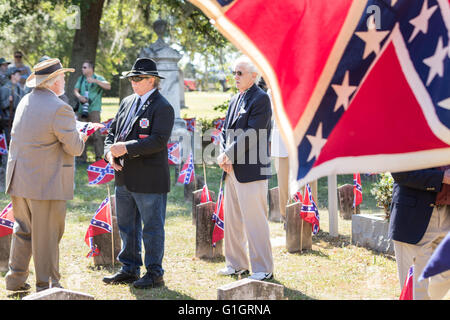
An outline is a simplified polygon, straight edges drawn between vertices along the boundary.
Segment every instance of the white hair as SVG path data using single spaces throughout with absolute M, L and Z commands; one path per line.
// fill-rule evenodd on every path
M 46 81 L 45 81 L 37 86 L 35 87 L 40 88 L 44 88 L 48 89 L 54 85 L 54 83 L 58 81 L 61 77 L 61 76 L 64 77 L 64 73 L 62 73 L 50 79 Z
M 258 84 L 259 80 L 260 82 L 261 76 L 260 72 L 258 69 L 254 64 L 251 59 L 244 55 L 242 55 L 235 60 L 233 66 L 233 70 L 235 70 L 235 69 L 238 64 L 242 64 L 246 65 L 247 69 L 252 73 L 256 73 L 257 75 L 255 79 L 255 84 Z

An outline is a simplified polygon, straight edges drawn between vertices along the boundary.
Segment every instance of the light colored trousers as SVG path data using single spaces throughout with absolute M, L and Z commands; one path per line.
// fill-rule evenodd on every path
M 244 269 L 250 270 L 247 255 L 247 241 L 250 260 L 253 273 L 260 272 L 268 273 L 273 271 L 273 261 L 269 227 L 267 219 L 267 214 L 268 210 L 267 206 L 268 180 L 263 180 L 245 183 L 238 182 L 233 171 L 227 174 L 225 181 L 224 208 L 224 236 L 226 265 L 237 270 Z
M 289 195 L 289 157 L 273 157 L 276 170 L 279 189 L 279 208 L 281 216 L 286 220 L 286 206 L 288 201 Z
M 34 261 L 37 291 L 45 289 L 49 287 L 49 279 L 51 276 L 52 286 L 59 286 L 60 275 L 59 270 L 59 243 L 63 235 L 65 226 L 66 206 L 66 200 L 32 200 L 21 197 L 11 196 L 15 219 L 14 232 L 12 238 L 9 265 L 9 270 L 5 278 L 7 290 L 15 290 L 23 285 L 27 280 L 29 273 L 29 264 L 32 255 Z
M 413 294 L 414 300 L 437 300 L 442 299 L 450 288 L 450 270 L 418 282 L 418 280 L 437 245 L 450 230 L 450 205 L 438 206 L 434 208 L 426 231 L 422 239 L 415 245 L 397 241 L 393 241 L 398 270 L 400 285 L 402 289 L 410 267 L 413 263 L 414 257 Z

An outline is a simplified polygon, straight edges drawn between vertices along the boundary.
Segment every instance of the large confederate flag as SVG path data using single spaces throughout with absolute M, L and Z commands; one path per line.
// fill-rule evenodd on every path
M 291 190 L 317 178 L 334 173 L 402 171 L 428 167 L 448 165 L 450 157 L 450 5 L 449 0 L 290 0 L 278 1 L 256 0 L 189 0 L 211 18 L 220 32 L 255 62 L 272 90 L 276 120 L 289 150 L 290 159 L 296 180 Z

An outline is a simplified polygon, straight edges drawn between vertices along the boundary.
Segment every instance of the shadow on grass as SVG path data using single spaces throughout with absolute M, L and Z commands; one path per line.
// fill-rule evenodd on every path
M 130 292 L 135 296 L 137 300 L 149 300 L 156 299 L 179 300 L 194 300 L 194 298 L 190 296 L 180 292 L 172 290 L 165 286 L 160 287 L 156 288 L 142 289 L 138 289 L 134 288 L 132 284 L 130 284 Z
M 30 291 L 22 291 L 18 292 L 14 292 L 6 296 L 10 299 L 16 300 L 20 300 L 29 295 L 33 292 Z
M 267 281 L 268 282 L 283 285 L 284 287 L 284 297 L 288 299 L 289 300 L 317 300 L 309 296 L 298 290 L 292 289 L 287 287 L 282 283 L 278 281 L 275 278 Z
M 298 256 L 310 255 L 329 259 L 329 255 L 323 253 L 323 252 L 315 250 L 310 249 L 304 249 L 304 250 L 291 253 L 289 254 L 294 255 L 300 255 Z

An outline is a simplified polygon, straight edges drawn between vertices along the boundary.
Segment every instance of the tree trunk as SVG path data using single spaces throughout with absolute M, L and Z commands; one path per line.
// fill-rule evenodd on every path
M 97 46 L 99 37 L 100 26 L 100 22 L 102 15 L 104 0 L 92 0 L 87 4 L 82 5 L 81 10 L 80 29 L 76 30 L 73 42 L 71 57 L 70 62 L 70 67 L 74 68 L 75 72 L 71 73 L 66 85 L 66 93 L 72 106 L 75 106 L 76 100 L 75 96 L 72 94 L 78 77 L 82 74 L 81 70 L 82 64 L 85 60 L 90 60 L 95 64 Z

